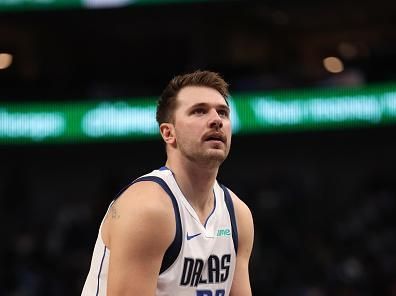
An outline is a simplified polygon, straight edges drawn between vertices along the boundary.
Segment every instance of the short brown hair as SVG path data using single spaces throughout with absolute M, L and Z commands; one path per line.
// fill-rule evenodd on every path
M 205 71 L 197 70 L 197 71 L 190 73 L 174 77 L 169 83 L 164 90 L 157 103 L 156 119 L 159 125 L 165 122 L 171 122 L 172 120 L 173 112 L 176 106 L 176 98 L 181 89 L 188 86 L 202 86 L 212 88 L 218 91 L 224 98 L 228 106 L 228 101 L 227 101 L 229 94 L 228 89 L 228 85 L 220 75 L 219 73 L 209 71 Z

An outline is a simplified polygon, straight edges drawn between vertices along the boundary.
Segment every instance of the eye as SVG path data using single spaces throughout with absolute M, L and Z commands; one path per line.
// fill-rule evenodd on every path
M 217 111 L 219 115 L 219 116 L 227 118 L 229 117 L 229 111 L 225 109 L 221 109 Z
M 192 114 L 196 114 L 199 115 L 205 114 L 205 109 L 201 108 L 197 108 L 193 110 L 192 113 Z

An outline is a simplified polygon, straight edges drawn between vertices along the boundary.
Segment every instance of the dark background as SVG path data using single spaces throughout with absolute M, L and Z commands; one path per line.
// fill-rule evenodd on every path
M 0 13 L 0 50 L 14 54 L 14 65 L 0 72 L 0 102 L 53 101 L 85 100 L 117 97 L 158 96 L 170 78 L 179 73 L 199 69 L 218 70 L 231 85 L 230 92 L 347 86 L 353 87 L 396 80 L 396 4 L 392 1 L 284 1 L 210 1 L 206 3 L 155 5 L 102 10 L 83 10 L 79 9 Z M 396 295 L 396 225 L 395 126 L 376 128 L 278 133 L 234 137 L 231 155 L 221 168 L 219 180 L 233 189 L 251 208 L 255 222 L 255 244 L 251 264 L 251 280 L 254 295 L 292 296 L 355 295 Z M 85 279 L 99 224 L 110 201 L 121 187 L 136 177 L 162 165 L 165 160 L 164 148 L 159 140 L 57 145 L 0 145 L 0 295 L 79 295 Z M 330 55 L 341 57 L 346 69 L 337 75 L 325 71 L 321 60 Z

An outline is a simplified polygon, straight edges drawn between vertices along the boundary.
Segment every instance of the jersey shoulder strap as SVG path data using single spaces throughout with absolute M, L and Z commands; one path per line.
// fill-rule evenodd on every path
M 229 191 L 224 185 L 220 184 L 219 184 L 221 188 L 222 188 L 224 192 L 224 196 L 226 207 L 227 207 L 230 218 L 232 231 L 232 236 L 234 244 L 235 253 L 237 253 L 238 249 L 238 231 L 237 227 L 235 211 L 232 199 Z

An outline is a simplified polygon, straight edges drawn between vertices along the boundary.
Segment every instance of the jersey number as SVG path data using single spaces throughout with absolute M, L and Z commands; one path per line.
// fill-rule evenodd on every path
M 214 295 L 211 290 L 197 290 L 196 292 L 196 296 L 225 296 L 225 290 L 223 289 L 219 289 L 221 290 L 216 290 Z

